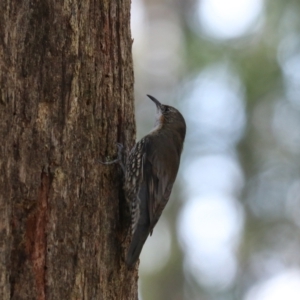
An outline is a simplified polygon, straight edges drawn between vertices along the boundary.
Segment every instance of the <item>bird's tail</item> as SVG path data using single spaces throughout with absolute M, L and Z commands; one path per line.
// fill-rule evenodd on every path
M 149 225 L 144 224 L 146 225 L 139 224 L 136 229 L 133 235 L 131 243 L 128 250 L 126 259 L 126 263 L 129 267 L 133 267 L 139 258 L 141 251 L 146 240 L 149 234 Z
M 132 238 L 131 243 L 128 250 L 126 259 L 126 263 L 129 267 L 133 267 L 139 258 L 141 252 L 144 244 L 149 234 L 150 222 L 148 208 L 148 187 L 145 180 L 141 185 L 138 193 L 137 200 L 138 220 L 132 220 L 134 230 Z

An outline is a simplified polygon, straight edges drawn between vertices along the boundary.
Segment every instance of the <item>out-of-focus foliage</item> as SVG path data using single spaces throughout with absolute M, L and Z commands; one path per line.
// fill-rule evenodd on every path
M 142 300 L 197 300 L 255 300 L 300 299 L 300 71 L 300 1 L 258 0 L 146 0 L 132 0 L 132 26 L 135 73 L 136 116 L 139 139 L 149 131 L 154 121 L 155 108 L 144 94 L 151 94 L 163 102 L 179 108 L 185 117 L 188 129 L 181 166 L 171 199 L 152 235 L 147 241 L 141 256 L 140 279 L 140 294 Z

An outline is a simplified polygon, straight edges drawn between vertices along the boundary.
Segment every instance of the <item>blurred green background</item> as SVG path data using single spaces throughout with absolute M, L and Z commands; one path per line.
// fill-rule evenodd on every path
M 155 107 L 145 94 L 153 95 L 163 103 L 177 107 L 185 117 L 187 125 L 187 133 L 180 170 L 171 198 L 152 236 L 148 238 L 141 256 L 139 290 L 141 300 L 232 300 L 300 300 L 300 59 L 300 1 L 284 0 L 132 0 L 132 27 L 135 82 L 136 119 L 139 139 L 150 131 L 154 123 Z

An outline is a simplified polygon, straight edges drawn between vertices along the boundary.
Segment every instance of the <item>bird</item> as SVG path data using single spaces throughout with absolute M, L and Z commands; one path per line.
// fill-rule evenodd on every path
M 130 152 L 126 163 L 123 167 L 125 170 L 124 188 L 125 197 L 130 208 L 132 234 L 131 239 L 125 260 L 128 267 L 134 267 L 139 257 L 145 242 L 150 234 L 152 235 L 153 230 L 159 219 L 170 197 L 173 186 L 178 172 L 182 150 L 186 133 L 186 124 L 184 118 L 180 112 L 174 107 L 162 104 L 155 98 L 150 95 L 146 95 L 155 103 L 157 110 L 154 128 L 145 136 L 139 141 L 135 145 Z

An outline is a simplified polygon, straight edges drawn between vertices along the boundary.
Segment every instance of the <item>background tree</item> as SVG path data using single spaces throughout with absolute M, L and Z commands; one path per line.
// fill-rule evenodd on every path
M 300 299 L 300 237 L 299 233 L 300 197 L 300 7 L 300 1 L 260 0 L 176 0 L 134 0 L 132 6 L 132 27 L 136 82 L 137 136 L 141 137 L 150 129 L 153 122 L 152 107 L 144 99 L 145 91 L 165 103 L 179 108 L 187 121 L 187 133 L 181 166 L 171 198 L 151 238 L 147 240 L 141 256 L 141 294 L 144 300 L 184 299 L 189 300 L 249 300 Z
M 3 0 L 0 5 L 0 131 L 1 138 L 0 153 L 0 299 L 137 299 L 137 273 L 127 269 L 123 262 L 126 231 L 122 210 L 121 175 L 118 166 L 102 166 L 96 161 L 117 155 L 116 143 L 121 142 L 128 148 L 133 145 L 135 134 L 133 106 L 133 76 L 131 52 L 130 17 L 130 1 L 83 1 L 79 0 L 65 1 L 23 1 Z

